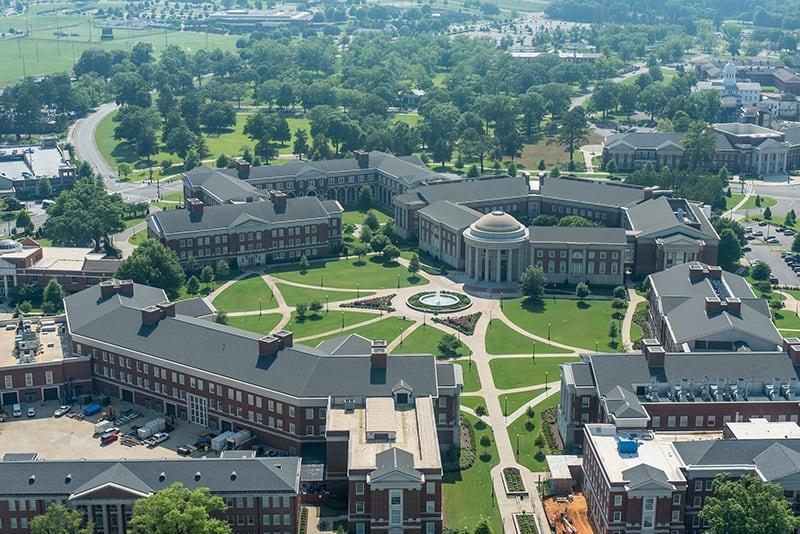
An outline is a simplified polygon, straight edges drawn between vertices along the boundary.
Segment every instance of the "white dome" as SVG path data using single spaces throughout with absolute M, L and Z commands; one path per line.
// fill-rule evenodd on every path
M 520 230 L 523 225 L 512 216 L 502 211 L 497 210 L 483 216 L 474 223 L 475 229 L 485 232 L 492 233 L 501 233 L 512 232 Z
M 735 75 L 736 73 L 736 67 L 733 62 L 728 62 L 724 67 L 723 72 L 723 76 L 727 77 L 728 76 Z

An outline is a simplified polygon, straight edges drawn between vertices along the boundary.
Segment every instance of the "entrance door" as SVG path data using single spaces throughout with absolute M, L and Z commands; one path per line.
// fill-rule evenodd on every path
M 37 398 L 36 392 L 34 391 L 26 391 L 25 393 L 26 403 L 32 403 L 36 402 Z
M 57 387 L 50 388 L 43 388 L 43 396 L 45 401 L 53 401 L 59 399 L 59 392 Z
M 133 393 L 131 390 L 123 389 L 121 390 L 122 400 L 124 402 L 133 403 Z
M 221 428 L 222 432 L 231 431 L 232 431 L 232 424 L 230 421 L 222 420 L 221 423 Z
M 15 404 L 19 404 L 19 399 L 18 392 L 15 391 L 13 392 L 2 393 L 2 405 L 6 406 Z
M 177 413 L 175 404 L 171 403 L 166 403 L 166 414 L 167 416 L 176 417 Z

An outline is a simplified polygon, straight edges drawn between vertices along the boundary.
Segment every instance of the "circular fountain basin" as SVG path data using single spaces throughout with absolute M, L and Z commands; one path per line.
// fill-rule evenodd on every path
M 408 306 L 415 310 L 437 314 L 440 313 L 449 313 L 463 310 L 471 306 L 471 299 L 466 295 L 462 293 L 440 290 L 438 291 L 429 291 L 417 293 L 411 296 L 407 300 Z
M 420 298 L 420 302 L 428 306 L 435 307 L 443 307 L 455 305 L 459 302 L 459 298 L 455 295 L 438 293 L 433 293 L 435 294 L 426 295 Z

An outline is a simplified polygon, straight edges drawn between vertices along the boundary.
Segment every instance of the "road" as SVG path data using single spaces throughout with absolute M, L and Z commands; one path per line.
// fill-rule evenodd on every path
M 126 202 L 137 202 L 150 201 L 158 199 L 159 187 L 156 182 L 150 183 L 146 181 L 140 182 L 121 182 L 112 177 L 117 175 L 116 171 L 105 159 L 97 147 L 95 140 L 95 133 L 100 122 L 119 107 L 114 103 L 107 103 L 100 106 L 91 114 L 76 121 L 68 131 L 68 140 L 75 149 L 80 159 L 87 161 L 104 180 L 108 191 L 120 193 Z M 160 195 L 181 190 L 181 180 L 168 183 L 160 183 Z

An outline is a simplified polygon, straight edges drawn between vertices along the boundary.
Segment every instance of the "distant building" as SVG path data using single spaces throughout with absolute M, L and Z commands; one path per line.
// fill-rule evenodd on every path
M 694 88 L 695 91 L 713 90 L 720 93 L 720 98 L 730 97 L 735 99 L 741 105 L 753 105 L 758 103 L 761 99 L 761 84 L 757 82 L 751 82 L 737 81 L 737 71 L 736 66 L 732 63 L 727 63 L 722 72 L 722 77 L 718 79 L 711 79 L 707 81 L 700 81 Z
M 96 252 L 90 248 L 50 247 L 42 247 L 32 239 L 27 238 L 21 242 L 10 240 L 0 240 L 0 296 L 8 296 L 10 290 L 18 285 L 32 284 L 42 288 L 52 279 L 58 281 L 68 293 L 79 291 L 113 277 L 122 260 L 105 258 L 105 252 Z
M 56 137 L 44 137 L 39 146 L 0 146 L 0 196 L 13 196 L 21 199 L 34 198 L 38 196 L 40 184 L 43 180 L 48 180 L 52 187 L 53 192 L 57 193 L 72 186 L 76 179 L 76 167 L 70 162 L 70 154 L 59 146 Z
M 210 24 L 236 32 L 242 32 L 260 29 L 269 29 L 281 26 L 304 26 L 312 20 L 313 14 L 309 11 L 277 10 L 233 9 L 209 14 L 207 19 Z
M 690 262 L 677 265 L 649 276 L 650 284 L 649 323 L 651 333 L 668 352 L 733 351 L 777 351 L 784 340 L 771 320 L 769 303 L 766 299 L 757 298 L 744 278 L 735 274 L 723 271 L 720 267 L 704 265 L 698 262 Z

